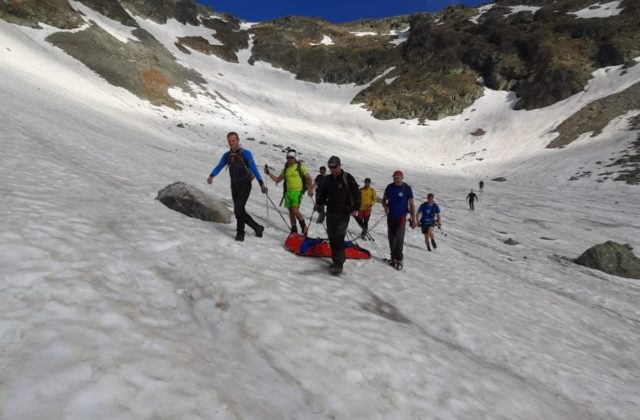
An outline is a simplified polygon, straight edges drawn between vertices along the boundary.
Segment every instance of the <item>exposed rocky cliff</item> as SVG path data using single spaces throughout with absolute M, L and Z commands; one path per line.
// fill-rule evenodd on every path
M 365 20 L 336 25 L 321 19 L 286 17 L 258 24 L 249 29 L 241 26 L 239 20 L 228 14 L 222 15 L 189 0 L 80 0 L 83 4 L 131 28 L 139 27 L 131 14 L 163 23 L 173 18 L 182 23 L 206 27 L 215 31 L 216 40 L 199 36 L 182 36 L 174 43 L 185 55 L 195 51 L 214 55 L 231 62 L 238 62 L 237 51 L 249 47 L 249 38 L 254 39 L 250 62 L 263 61 L 294 73 L 298 79 L 314 82 L 353 83 L 364 87 L 352 102 L 364 104 L 376 118 L 438 119 L 459 113 L 482 95 L 485 88 L 514 91 L 517 95 L 516 109 L 532 109 L 547 106 L 581 91 L 596 68 L 620 64 L 636 64 L 631 59 L 640 56 L 640 3 L 635 0 L 622 0 L 619 14 L 598 18 L 581 18 L 574 13 L 590 6 L 596 0 L 499 0 L 493 5 L 479 9 L 455 6 L 434 14 L 420 14 L 375 20 Z M 177 105 L 166 93 L 169 86 L 185 87 L 188 81 L 201 82 L 197 74 L 178 65 L 171 53 L 146 32 L 138 29 L 140 44 L 120 43 L 90 24 L 87 29 L 74 33 L 62 33 L 51 36 L 49 40 L 86 64 L 108 80 L 158 104 Z M 19 24 L 36 26 L 41 22 L 64 29 L 78 28 L 85 20 L 64 0 L 38 1 L 32 0 L 0 0 L 0 18 Z M 150 70 L 154 75 L 151 89 L 145 80 Z

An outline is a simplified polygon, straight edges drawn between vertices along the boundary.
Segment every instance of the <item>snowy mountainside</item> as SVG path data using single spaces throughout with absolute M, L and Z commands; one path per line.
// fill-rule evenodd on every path
M 584 135 L 561 150 L 545 148 L 555 136 L 549 132 L 588 103 L 628 88 L 640 80 L 640 66 L 604 68 L 595 72 L 585 91 L 544 109 L 513 111 L 514 94 L 489 90 L 461 115 L 421 124 L 418 120 L 376 120 L 350 100 L 362 86 L 307 83 L 265 63 L 248 64 L 250 49 L 239 51 L 237 64 L 199 53 L 180 54 L 174 39 L 201 30 L 170 19 L 162 24 L 135 16 L 135 21 L 178 58 L 179 63 L 201 74 L 206 84 L 189 84 L 191 91 L 171 90 L 181 109 L 156 106 L 110 83 L 44 39 L 57 28 L 31 29 L 0 21 L 0 143 L 0 191 L 5 199 L 0 224 L 0 419 L 173 418 L 208 419 L 259 418 L 279 419 L 414 418 L 632 419 L 639 412 L 640 286 L 637 281 L 611 276 L 574 265 L 570 260 L 592 245 L 610 239 L 638 246 L 640 199 L 636 186 L 588 177 L 567 181 L 579 169 L 594 170 L 598 159 L 618 156 L 638 135 L 626 127 L 635 110 L 614 120 L 596 138 Z M 282 147 L 295 146 L 313 171 L 335 153 L 360 182 L 368 175 L 380 194 L 394 169 L 402 168 L 419 201 L 432 191 L 443 209 L 444 229 L 437 234 L 438 250 L 428 254 L 418 230 L 407 232 L 405 272 L 397 272 L 379 262 L 386 249 L 384 221 L 372 232 L 376 241 L 361 243 L 375 254 L 373 261 L 347 261 L 344 277 L 328 277 L 326 261 L 296 257 L 281 248 L 287 229 L 255 187 L 247 209 L 267 227 L 264 238 L 233 242 L 233 226 L 206 223 L 172 212 L 153 199 L 157 190 L 178 179 L 195 185 L 219 198 L 229 200 L 228 177 L 224 172 L 209 188 L 204 180 L 226 146 L 224 133 L 237 130 L 260 164 L 282 165 Z M 468 211 L 463 198 L 481 177 L 487 185 L 474 213 Z M 85 15 L 106 31 L 128 38 L 128 30 L 85 9 Z M 304 198 L 303 212 L 311 215 L 310 199 Z M 505 183 L 487 181 L 493 176 L 507 176 Z M 312 223 L 312 234 L 323 235 L 322 227 Z M 487 132 L 482 137 L 469 134 L 480 127 Z M 371 222 L 383 216 L 376 206 Z M 280 190 L 268 182 L 273 198 Z M 520 244 L 504 244 L 509 237 Z

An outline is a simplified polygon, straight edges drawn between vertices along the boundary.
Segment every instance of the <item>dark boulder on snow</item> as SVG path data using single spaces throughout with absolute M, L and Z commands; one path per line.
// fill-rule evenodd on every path
M 612 241 L 608 241 L 602 244 L 596 245 L 590 248 L 574 261 L 575 263 L 610 274 L 622 277 L 640 279 L 640 259 L 632 252 L 632 248 L 627 244 L 620 244 Z
M 509 238 L 503 242 L 506 244 L 512 246 L 520 244 L 519 243 L 519 242 L 511 238 Z
M 492 181 L 497 182 L 506 182 L 507 180 L 506 178 L 502 177 L 499 177 L 491 179 Z
M 227 224 L 231 222 L 231 216 L 232 212 L 220 201 L 207 195 L 202 191 L 193 186 L 180 182 L 176 182 L 160 190 L 156 198 L 166 206 L 187 216 L 199 219 L 201 220 Z

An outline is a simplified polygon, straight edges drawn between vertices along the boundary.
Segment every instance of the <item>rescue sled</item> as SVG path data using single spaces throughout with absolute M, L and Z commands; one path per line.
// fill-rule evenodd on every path
M 305 256 L 330 258 L 332 254 L 328 239 L 318 238 L 310 238 L 298 233 L 291 233 L 285 241 L 284 245 L 286 249 L 298 255 Z M 345 251 L 347 259 L 370 259 L 371 255 L 369 251 L 350 241 L 345 241 Z

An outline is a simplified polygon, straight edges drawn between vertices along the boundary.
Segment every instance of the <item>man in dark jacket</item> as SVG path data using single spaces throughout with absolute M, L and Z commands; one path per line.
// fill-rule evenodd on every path
M 340 274 L 343 269 L 344 262 L 346 258 L 344 241 L 349 221 L 351 215 L 355 217 L 360 206 L 361 196 L 358 184 L 352 175 L 342 170 L 340 159 L 336 156 L 332 156 L 328 162 L 328 167 L 331 173 L 326 179 L 324 188 L 319 192 L 316 203 L 317 206 L 327 206 L 326 211 L 327 231 L 332 252 L 332 258 L 333 262 L 330 267 L 332 274 Z
M 327 177 L 326 171 L 326 167 L 322 166 L 319 169 L 319 174 L 315 177 L 314 184 L 316 188 L 316 197 L 321 193 L 324 188 Z M 317 206 L 316 212 L 318 212 L 317 223 L 323 223 L 326 216 L 324 206 Z
M 467 195 L 466 200 L 469 203 L 470 211 L 474 211 L 475 209 L 474 203 L 477 199 L 479 202 L 479 199 L 472 189 L 470 193 Z

